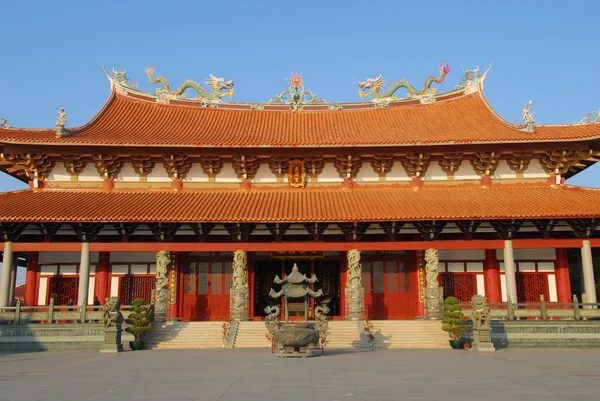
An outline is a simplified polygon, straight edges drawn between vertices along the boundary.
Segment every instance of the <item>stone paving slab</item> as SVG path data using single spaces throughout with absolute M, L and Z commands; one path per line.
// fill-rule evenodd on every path
M 285 401 L 343 401 L 366 400 L 372 401 L 403 400 L 436 401 L 503 400 L 543 401 L 600 400 L 600 350 L 586 350 L 510 349 L 489 353 L 447 350 L 385 350 L 373 351 L 337 350 L 307 359 L 279 359 L 268 350 L 256 349 L 219 349 L 184 351 L 131 351 L 118 354 L 101 354 L 97 352 L 55 352 L 20 354 L 0 354 L 0 400 L 55 401 L 163 400 L 228 401 L 250 400 Z

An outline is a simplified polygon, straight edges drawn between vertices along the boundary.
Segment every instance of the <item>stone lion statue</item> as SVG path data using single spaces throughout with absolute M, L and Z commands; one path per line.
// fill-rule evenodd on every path
M 106 298 L 105 307 L 104 305 L 103 323 L 105 328 L 114 327 L 121 330 L 122 323 L 124 319 L 122 314 L 120 311 L 121 303 L 118 297 L 112 297 Z
M 484 326 L 489 327 L 491 319 L 490 310 L 489 306 L 487 304 L 487 297 L 480 295 L 473 295 L 471 299 L 473 328 L 474 327 L 476 328 Z

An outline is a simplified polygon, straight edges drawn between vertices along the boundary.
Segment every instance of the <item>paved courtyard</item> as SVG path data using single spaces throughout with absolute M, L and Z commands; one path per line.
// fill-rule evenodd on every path
M 220 400 L 264 400 L 291 401 L 324 400 L 333 401 L 370 400 L 433 400 L 437 401 L 494 400 L 544 401 L 559 400 L 597 400 L 600 396 L 600 350 L 504 350 L 489 354 L 447 350 L 384 350 L 368 352 L 334 351 L 309 359 L 279 359 L 267 350 L 247 349 L 124 352 L 120 354 L 105 354 L 86 352 L 58 352 L 19 354 L 0 354 L 0 400 L 54 400 L 58 401 L 109 400 Z

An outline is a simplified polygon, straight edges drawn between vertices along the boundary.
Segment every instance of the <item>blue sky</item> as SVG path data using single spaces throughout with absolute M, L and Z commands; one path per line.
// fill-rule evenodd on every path
M 68 126 L 80 125 L 90 120 L 108 98 L 109 87 L 101 69 L 101 64 L 119 69 L 128 68 L 130 77 L 139 82 L 142 89 L 154 90 L 142 71 L 149 62 L 175 86 L 188 77 L 201 82 L 211 73 L 235 81 L 234 101 L 265 101 L 286 88 L 286 81 L 292 72 L 302 72 L 307 86 L 323 98 L 334 101 L 358 101 L 356 81 L 382 74 L 390 82 L 403 77 L 420 86 L 428 75 L 436 74 L 441 61 L 449 62 L 452 70 L 438 90 L 451 90 L 460 79 L 462 70 L 494 63 L 485 83 L 485 93 L 492 106 L 507 120 L 521 123 L 521 108 L 529 99 L 533 100 L 535 121 L 540 124 L 562 124 L 575 122 L 591 111 L 599 109 L 597 72 L 600 56 L 596 48 L 596 28 L 600 1 L 513 1 L 493 2 L 439 1 L 435 2 L 369 1 L 241 1 L 193 1 L 161 2 L 108 2 L 70 1 L 52 2 L 16 1 L 3 4 L 0 28 L 0 115 L 18 127 L 49 127 L 54 125 L 56 108 L 64 106 L 68 112 Z M 599 188 L 598 166 L 593 166 L 569 182 Z M 0 191 L 23 187 L 20 183 L 9 177 L 0 175 Z

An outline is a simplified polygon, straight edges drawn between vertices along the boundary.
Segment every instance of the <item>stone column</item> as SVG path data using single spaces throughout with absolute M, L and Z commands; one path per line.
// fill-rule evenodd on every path
M 586 297 L 586 303 L 597 303 L 593 266 L 591 246 L 589 240 L 583 240 L 583 245 L 581 249 L 584 285 Z
M 486 249 L 485 252 L 484 277 L 485 294 L 490 303 L 498 303 L 502 302 L 501 289 L 500 274 L 498 262 L 495 249 Z
M 441 289 L 438 282 L 439 268 L 439 252 L 435 249 L 428 249 L 425 251 L 426 273 L 425 304 L 425 311 L 427 319 L 439 319 L 441 314 L 441 298 L 442 296 L 440 292 Z
M 556 248 L 555 272 L 557 296 L 557 301 L 560 303 L 568 303 L 572 302 L 571 288 L 569 272 L 567 249 L 563 248 Z
M 110 252 L 100 252 L 98 262 L 96 266 L 95 273 L 95 284 L 97 287 L 96 293 L 99 301 L 104 304 L 106 299 L 109 295 L 108 289 L 109 285 L 110 261 Z
M 510 298 L 510 302 L 517 303 L 517 297 L 516 280 L 514 259 L 513 248 L 512 240 L 505 240 L 504 255 L 505 278 L 507 298 Z
M 4 251 L 2 263 L 2 275 L 0 281 L 0 307 L 7 307 L 9 302 L 10 288 L 11 275 L 13 263 L 12 241 L 5 241 L 4 246 Z
M 249 320 L 249 309 L 250 297 L 248 281 L 248 276 L 247 255 L 245 251 L 241 250 L 234 251 L 232 285 L 230 292 L 230 319 L 233 321 Z
M 38 304 L 36 294 L 37 294 L 38 278 L 39 267 L 38 263 L 39 257 L 39 252 L 29 252 L 27 256 L 27 266 L 25 286 L 25 297 L 24 302 L 26 306 L 33 306 Z
M 166 320 L 168 299 L 169 270 L 172 263 L 172 258 L 170 252 L 166 251 L 158 251 L 156 257 L 156 288 L 154 297 L 155 313 L 155 319 L 159 321 Z
M 11 274 L 9 292 L 9 305 L 7 306 L 13 306 L 15 303 L 14 299 L 15 295 L 16 285 L 16 279 L 18 264 L 18 257 L 15 257 L 13 263 L 12 269 L 11 270 Z
M 79 271 L 79 276 L 78 299 L 77 303 L 79 306 L 83 305 L 84 301 L 88 304 L 90 304 L 90 300 L 88 300 L 89 284 L 90 260 L 90 242 L 83 242 L 82 244 Z
M 360 251 L 355 249 L 354 249 L 347 252 L 347 279 L 345 292 L 347 305 L 347 314 L 346 318 L 350 320 L 362 320 L 364 317 L 364 289 L 362 285 L 362 266 L 360 262 Z

